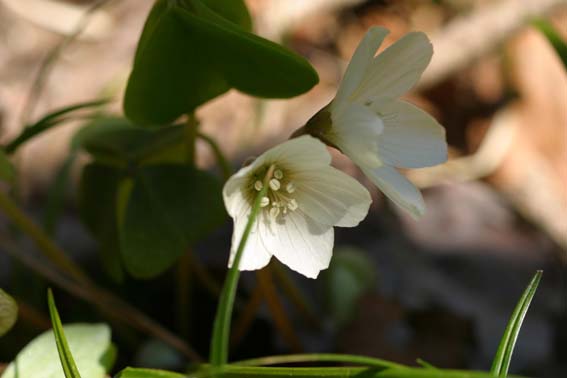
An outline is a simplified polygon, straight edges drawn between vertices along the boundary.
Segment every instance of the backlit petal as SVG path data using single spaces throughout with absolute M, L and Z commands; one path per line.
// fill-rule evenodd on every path
M 317 139 L 307 135 L 289 140 L 270 149 L 262 155 L 264 164 L 282 164 L 295 171 L 302 171 L 311 169 L 315 169 L 329 165 L 331 161 L 331 157 L 325 145 Z
M 441 164 L 447 160 L 447 144 L 445 138 L 445 129 L 432 117 L 422 110 L 409 103 L 402 101 L 395 101 L 381 107 L 382 119 L 384 123 L 384 132 L 378 137 L 378 153 L 381 161 L 388 165 L 406 168 L 419 168 Z
M 249 235 L 239 265 L 239 270 L 254 270 L 261 269 L 269 263 L 272 255 L 267 249 L 262 240 L 260 229 L 263 223 L 263 217 L 261 213 L 255 222 Z M 228 266 L 231 267 L 239 244 L 248 220 L 250 209 L 235 218 L 234 223 L 234 229 L 232 239 L 229 263 Z
M 369 168 L 361 167 L 366 176 L 391 200 L 399 206 L 406 210 L 416 219 L 423 215 L 425 210 L 425 206 L 422 195 L 416 187 L 404 176 L 394 168 L 386 166 L 378 168 Z
M 372 27 L 367 32 L 363 39 L 359 44 L 354 53 L 341 82 L 334 101 L 331 109 L 340 105 L 360 84 L 369 66 L 372 62 L 377 50 L 389 32 L 387 29 L 380 27 Z
M 421 32 L 411 32 L 404 36 L 377 56 L 366 71 L 360 85 L 350 96 L 350 100 L 364 104 L 398 98 L 414 86 L 429 63 L 433 53 L 432 45 L 426 35 Z
M 333 227 L 321 224 L 314 221 L 300 212 L 293 212 L 280 222 L 272 222 L 270 227 L 261 227 L 262 238 L 275 257 L 291 269 L 309 278 L 316 278 L 321 270 L 326 269 L 329 265 L 332 254 L 334 235 Z
M 375 167 L 382 165 L 378 156 L 378 145 L 379 135 L 383 132 L 384 124 L 375 111 L 364 105 L 354 103 L 346 106 L 339 112 L 332 114 L 333 132 L 328 138 L 354 161 L 359 164 Z
M 356 226 L 366 217 L 371 201 L 371 196 L 364 186 L 350 176 L 331 167 L 327 167 L 318 171 L 307 173 L 297 178 L 297 200 L 300 210 L 317 223 L 333 226 L 350 227 Z

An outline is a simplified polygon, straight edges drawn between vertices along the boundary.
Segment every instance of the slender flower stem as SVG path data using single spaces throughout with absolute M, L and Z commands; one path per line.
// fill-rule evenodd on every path
M 187 163 L 194 166 L 196 157 L 196 149 L 195 147 L 196 143 L 197 131 L 199 124 L 194 114 L 187 114 L 187 121 L 185 127 L 186 154 L 186 159 Z
M 63 271 L 79 282 L 86 284 L 90 284 L 90 280 L 77 264 L 74 263 L 49 237 L 41 228 L 29 219 L 14 202 L 9 198 L 7 194 L 0 190 L 0 208 L 12 222 L 30 237 L 38 246 L 40 251 L 51 261 Z
M 321 354 L 300 354 L 290 355 L 270 356 L 234 362 L 233 365 L 244 366 L 262 366 L 288 364 L 294 363 L 317 362 L 337 362 L 384 369 L 391 368 L 405 368 L 406 366 L 392 362 L 371 357 L 345 354 L 340 354 L 325 353 Z
M 205 141 L 210 147 L 212 151 L 223 174 L 223 177 L 225 181 L 232 175 L 232 168 L 230 164 L 222 152 L 222 151 L 214 139 L 207 135 L 199 132 L 198 137 Z
M 228 361 L 228 352 L 232 312 L 236 295 L 236 291 L 240 272 L 238 268 L 246 243 L 260 209 L 261 199 L 266 195 L 269 181 L 272 177 L 275 166 L 271 165 L 264 178 L 264 184 L 262 190 L 258 193 L 256 197 L 250 213 L 249 218 L 243 233 L 234 258 L 232 266 L 228 273 L 219 302 L 213 328 L 213 332 L 210 356 L 210 361 L 213 366 L 225 365 Z

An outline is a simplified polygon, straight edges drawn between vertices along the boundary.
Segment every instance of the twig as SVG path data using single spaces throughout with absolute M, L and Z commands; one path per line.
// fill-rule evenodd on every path
M 253 321 L 255 316 L 263 302 L 263 290 L 257 284 L 250 297 L 244 306 L 239 318 L 235 322 L 231 338 L 231 345 L 234 346 L 240 343 L 242 339 L 247 333 Z
M 78 283 L 72 279 L 61 274 L 48 263 L 39 260 L 33 257 L 20 252 L 15 244 L 3 236 L 0 236 L 0 240 L 5 251 L 12 257 L 20 262 L 24 265 L 55 285 L 67 291 L 73 295 L 97 306 L 102 311 L 118 320 L 139 330 L 162 340 L 176 349 L 193 361 L 202 361 L 202 358 L 188 345 L 182 340 L 158 324 L 134 307 L 107 291 L 94 286 L 85 286 Z
M 419 89 L 431 87 L 469 64 L 494 49 L 518 29 L 536 17 L 542 16 L 558 6 L 567 4 L 567 0 L 507 0 L 494 2 L 469 15 L 454 20 L 436 35 L 431 38 L 435 51 L 431 62 L 418 84 Z
M 301 342 L 294 329 L 291 322 L 288 317 L 282 303 L 279 298 L 277 291 L 273 282 L 273 275 L 269 264 L 267 267 L 256 272 L 256 276 L 258 280 L 258 285 L 261 289 L 269 310 L 276 326 L 283 338 L 293 351 L 301 352 L 303 349 Z
M 98 0 L 87 9 L 82 17 L 77 23 L 72 33 L 68 35 L 57 45 L 52 49 L 49 52 L 42 62 L 33 82 L 20 116 L 20 124 L 25 127 L 36 106 L 46 81 L 57 59 L 68 45 L 72 43 L 85 29 L 95 11 L 96 11 L 111 0 Z

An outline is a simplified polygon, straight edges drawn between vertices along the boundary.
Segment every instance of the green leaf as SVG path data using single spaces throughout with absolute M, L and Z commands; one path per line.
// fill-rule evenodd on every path
M 112 367 L 113 359 L 109 357 L 113 347 L 110 341 L 110 328 L 104 324 L 68 324 L 63 327 L 70 349 L 74 357 L 77 366 L 81 373 L 82 378 L 104 378 L 107 372 Z M 6 378 L 61 378 L 65 376 L 59 359 L 54 335 L 52 329 L 38 336 L 19 352 L 15 359 L 7 368 L 1 377 Z
M 8 294 L 4 290 L 0 289 L 0 337 L 7 333 L 14 325 L 16 322 L 18 314 L 18 307 L 16 301 Z
M 550 22 L 544 19 L 538 19 L 533 21 L 533 25 L 545 36 L 554 49 L 557 54 L 561 60 L 565 69 L 567 70 L 567 44 L 561 37 Z
M 5 151 L 9 154 L 14 153 L 17 149 L 20 146 L 34 137 L 50 129 L 67 121 L 79 118 L 80 117 L 73 113 L 87 109 L 95 109 L 107 104 L 110 100 L 104 99 L 76 104 L 58 109 L 55 111 L 45 116 L 33 124 L 25 127 L 21 133 L 11 142 L 6 146 Z
M 140 278 L 148 278 L 158 275 L 170 266 L 194 243 L 225 220 L 225 212 L 222 202 L 221 185 L 215 177 L 186 165 L 158 165 L 140 167 L 133 179 L 133 185 L 120 227 L 120 247 L 127 270 L 134 276 Z
M 226 19 L 214 11 L 222 8 L 222 4 L 213 5 L 213 0 L 207 2 L 214 10 L 198 0 L 173 1 L 167 0 L 158 0 L 150 14 L 139 42 L 132 72 L 129 79 L 124 100 L 124 109 L 127 117 L 139 124 L 154 125 L 170 123 L 183 114 L 190 113 L 203 103 L 233 88 L 254 96 L 273 98 L 288 98 L 306 92 L 318 82 L 318 75 L 306 60 L 274 43 L 252 34 L 227 19 L 232 11 L 225 13 Z
M 11 162 L 6 154 L 3 149 L 0 149 L 0 180 L 5 182 L 12 183 L 15 177 L 15 170 Z
M 252 20 L 244 1 L 240 0 L 202 0 L 200 1 L 212 10 L 226 19 L 234 23 L 247 31 L 252 31 Z
M 123 272 L 119 245 L 118 226 L 117 218 L 118 214 L 119 187 L 124 175 L 119 169 L 94 162 L 85 166 L 80 179 L 78 191 L 78 209 L 82 220 L 89 230 L 98 241 L 100 250 L 100 257 L 106 271 L 115 281 L 120 282 L 123 277 Z
M 66 378 L 82 378 L 77 368 L 68 344 L 58 312 L 55 303 L 51 289 L 48 289 L 48 306 L 57 348 L 61 364 Z
M 132 163 L 138 163 L 146 160 L 157 161 L 169 161 L 176 160 L 177 155 L 183 156 L 183 150 L 180 154 L 177 148 L 184 145 L 184 125 L 169 126 L 158 129 L 145 129 L 134 126 L 128 119 L 114 117 L 101 117 L 94 120 L 84 127 L 75 135 L 72 144 L 75 148 L 83 148 L 97 160 L 111 164 L 126 166 Z M 170 156 L 173 149 L 175 157 Z M 170 157 L 162 157 L 166 154 Z
M 535 294 L 543 273 L 541 270 L 536 272 L 534 276 L 521 297 L 509 321 L 496 353 L 491 370 L 492 375 L 496 377 L 506 377 L 508 372 L 512 355 L 522 324 L 531 302 Z
M 376 281 L 377 273 L 374 268 L 374 264 L 368 258 L 364 252 L 352 247 L 340 247 L 335 250 L 334 255 L 328 270 L 324 272 L 322 276 L 325 289 L 326 298 L 330 314 L 339 325 L 349 320 L 353 315 L 357 308 L 357 302 L 364 293 L 372 289 Z

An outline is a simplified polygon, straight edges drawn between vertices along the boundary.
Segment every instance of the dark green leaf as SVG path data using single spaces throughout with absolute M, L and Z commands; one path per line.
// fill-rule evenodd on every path
M 58 170 L 55 178 L 53 184 L 49 187 L 47 195 L 47 203 L 43 214 L 42 221 L 44 228 L 48 234 L 52 235 L 54 231 L 65 204 L 65 196 L 67 192 L 71 170 L 77 156 L 75 152 L 71 152 L 65 160 Z
M 127 165 L 134 162 L 138 163 L 146 159 L 155 159 L 156 156 L 166 154 L 172 151 L 180 155 L 176 149 L 180 146 L 184 148 L 184 125 L 169 126 L 158 129 L 145 129 L 136 127 L 124 118 L 110 117 L 102 117 L 94 120 L 80 130 L 75 136 L 72 142 L 73 148 L 83 148 L 96 159 L 110 164 Z
M 232 88 L 255 96 L 273 98 L 286 98 L 304 93 L 318 82 L 317 74 L 306 60 L 276 44 L 252 34 L 215 12 L 198 0 L 175 1 L 159 0 L 150 14 L 140 40 L 132 72 L 129 79 L 124 101 L 125 114 L 139 124 L 167 124 L 183 114 L 193 112 L 196 107 Z M 217 10 L 221 8 L 219 4 L 212 7 Z
M 160 370 L 151 369 L 131 368 L 126 368 L 117 374 L 115 378 L 185 378 L 188 376 L 177 373 Z
M 89 230 L 99 243 L 100 257 L 107 273 L 116 281 L 120 282 L 123 276 L 117 223 L 118 209 L 119 186 L 124 175 L 121 171 L 115 168 L 97 163 L 90 163 L 83 169 L 78 190 L 78 207 L 81 218 Z
M 15 300 L 11 296 L 1 289 L 0 290 L 0 336 L 2 336 L 8 332 L 12 328 L 15 323 L 17 319 L 18 313 L 18 306 Z
M 51 289 L 48 289 L 48 306 L 57 348 L 61 364 L 66 378 L 81 378 L 80 374 L 76 366 L 67 341 L 59 315 L 57 311 Z
M 544 19 L 536 19 L 533 23 L 536 28 L 544 35 L 552 46 L 559 57 L 563 63 L 563 67 L 567 70 L 567 44 L 558 33 L 550 22 Z
M 0 180 L 3 181 L 10 183 L 14 181 L 15 175 L 15 171 L 13 166 L 11 162 L 6 154 L 3 149 L 0 149 Z
M 7 145 L 5 149 L 8 154 L 15 152 L 18 147 L 34 137 L 44 132 L 69 120 L 76 119 L 79 117 L 75 114 L 75 112 L 87 109 L 93 109 L 98 108 L 108 103 L 110 101 L 105 99 L 81 103 L 65 107 L 57 110 L 45 116 L 35 123 L 25 127 L 23 131 L 11 142 Z
M 159 274 L 173 264 L 186 250 L 191 245 L 204 236 L 225 219 L 225 214 L 222 202 L 221 185 L 216 178 L 206 173 L 184 165 L 157 165 L 141 167 L 134 177 L 133 184 L 120 229 L 120 247 L 127 270 L 133 275 L 140 278 L 148 278 Z
M 240 0 L 200 0 L 209 8 L 226 19 L 236 24 L 247 31 L 252 31 L 252 20 L 244 1 Z
M 508 372 L 512 355 L 522 324 L 531 302 L 535 294 L 543 273 L 542 271 L 537 271 L 521 297 L 509 321 L 502 338 L 492 365 L 491 372 L 494 377 L 506 377 Z
M 338 324 L 348 321 L 357 309 L 357 302 L 363 294 L 371 289 L 375 285 L 377 275 L 372 260 L 371 262 L 363 251 L 350 247 L 340 247 L 335 250 L 329 269 L 323 273 L 323 282 L 325 285 L 325 292 L 330 314 Z

